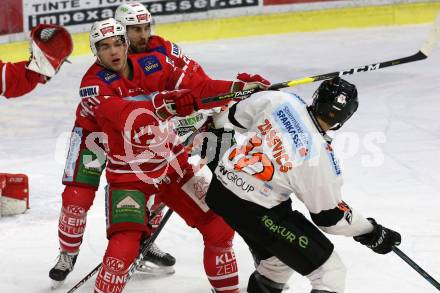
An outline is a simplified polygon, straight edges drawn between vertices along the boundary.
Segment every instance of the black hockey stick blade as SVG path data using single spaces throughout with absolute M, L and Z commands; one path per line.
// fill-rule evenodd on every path
M 426 280 L 435 287 L 439 292 L 440 290 L 440 283 L 438 282 L 424 270 L 416 263 L 398 248 L 395 245 L 393 248 L 393 252 L 395 253 L 403 260 L 409 265 L 417 272 Z
M 74 286 L 68 291 L 67 292 L 67 293 L 71 293 L 74 292 L 90 279 L 90 278 L 96 274 L 102 265 L 102 262 L 101 262 L 90 272 Z
M 387 61 L 365 65 L 359 67 L 351 68 L 346 70 L 333 72 L 319 75 L 292 80 L 271 85 L 268 89 L 271 90 L 277 90 L 282 88 L 298 86 L 297 85 L 310 83 L 330 79 L 340 76 L 351 75 L 358 73 L 372 71 L 384 68 L 398 65 L 422 60 L 427 59 L 440 39 L 440 14 L 438 14 L 427 39 L 419 51 L 412 55 L 405 57 Z M 248 90 L 244 90 L 226 94 L 214 97 L 210 97 L 202 99 L 202 104 L 207 104 L 224 100 L 243 98 L 255 93 L 258 89 L 252 89 Z
M 126 282 L 130 279 L 132 275 L 138 266 L 143 257 L 148 251 L 155 240 L 161 231 L 172 214 L 173 211 L 170 208 L 164 216 L 156 230 L 151 237 L 147 238 L 142 245 L 142 249 L 140 255 L 136 258 L 134 263 L 130 269 L 129 273 L 127 277 Z M 90 272 L 73 287 L 66 293 L 72 293 L 74 292 L 85 283 L 93 276 L 97 273 L 102 265 L 102 261 Z M 161 206 L 156 214 L 160 213 L 164 206 Z

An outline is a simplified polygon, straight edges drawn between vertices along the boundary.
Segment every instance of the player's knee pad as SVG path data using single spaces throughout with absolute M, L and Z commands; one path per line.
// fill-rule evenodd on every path
M 253 271 L 255 272 L 250 276 L 247 288 L 247 292 L 252 293 L 281 293 L 283 289 L 285 284 L 283 283 L 278 283 L 273 281 L 261 274 L 257 271 Z
M 124 232 L 119 232 L 112 235 L 109 241 L 107 249 L 103 259 L 102 267 L 100 268 L 98 276 L 95 283 L 95 292 L 122 292 L 122 290 L 125 285 L 125 280 L 131 265 L 138 254 L 142 232 L 138 231 L 126 231 Z
M 329 257 L 333 251 L 334 247 L 330 240 L 314 225 L 298 211 L 291 211 L 286 216 L 281 219 L 274 220 L 270 218 L 270 213 L 262 217 L 261 223 L 274 239 L 267 249 L 282 261 L 301 274 L 306 275 L 310 273 L 323 264 Z
M 345 286 L 346 272 L 346 268 L 345 266 L 336 252 L 333 252 L 327 261 L 322 265 L 307 276 L 308 280 L 309 279 L 313 289 L 317 291 L 311 291 L 313 292 L 337 292 L 339 293 L 344 292 Z
M 61 250 L 73 253 L 78 251 L 81 244 L 86 224 L 87 213 L 93 202 L 95 191 L 91 189 L 71 186 L 67 186 L 62 194 L 63 202 L 59 220 L 58 231 Z

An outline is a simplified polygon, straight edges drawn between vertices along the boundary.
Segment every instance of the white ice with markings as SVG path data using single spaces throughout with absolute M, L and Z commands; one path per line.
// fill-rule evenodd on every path
M 440 120 L 440 49 L 436 48 L 428 60 L 408 64 L 349 77 L 348 80 L 357 84 L 360 98 L 360 109 L 336 137 L 336 150 L 343 160 L 344 198 L 354 208 L 401 233 L 403 238 L 401 248 L 433 276 L 440 280 Z M 61 181 L 67 142 L 74 118 L 80 79 L 93 60 L 92 56 L 72 58 L 73 64 L 66 64 L 54 79 L 23 98 L 0 101 L 0 172 L 28 173 L 30 180 L 30 210 L 24 215 L 0 219 L 0 292 L 49 292 L 48 272 L 55 262 L 58 252 L 57 225 L 63 187 Z M 429 25 L 422 25 L 279 35 L 236 39 L 202 43 L 183 44 L 184 51 L 202 64 L 211 77 L 231 79 L 239 72 L 258 73 L 275 82 L 330 72 L 406 56 L 418 51 L 429 30 Z M 348 238 L 330 236 L 348 269 L 346 292 L 367 293 L 427 293 L 437 291 L 395 254 L 378 255 Z M 209 292 L 210 286 L 204 274 L 202 263 L 202 240 L 198 232 L 187 227 L 175 214 L 158 239 L 159 247 L 177 257 L 176 273 L 165 279 L 134 279 L 128 284 L 126 292 L 180 292 L 195 293 Z M 106 246 L 103 187 L 105 183 L 103 179 L 95 203 L 88 215 L 88 224 L 82 249 L 75 268 L 62 288 L 55 292 L 65 292 L 100 262 Z M 248 276 L 253 272 L 253 261 L 244 242 L 236 235 L 235 247 L 240 269 L 241 286 L 244 293 Z M 310 286 L 305 278 L 297 274 L 289 280 L 290 292 L 310 292 Z M 309 101 L 317 84 L 309 84 L 292 89 Z M 93 278 L 76 292 L 92 292 L 94 283 Z M 295 206 L 304 211 L 300 203 L 294 202 Z

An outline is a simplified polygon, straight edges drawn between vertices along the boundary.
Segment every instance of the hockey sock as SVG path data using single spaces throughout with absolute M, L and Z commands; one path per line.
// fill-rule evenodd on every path
M 238 274 L 237 265 L 234 253 L 232 247 L 221 247 L 205 246 L 204 253 L 204 268 L 210 283 L 216 292 L 229 293 L 235 293 L 239 292 L 238 281 Z
M 107 249 L 103 259 L 103 264 L 100 269 L 95 284 L 95 293 L 106 293 L 121 292 L 125 285 L 128 272 L 131 265 L 139 252 L 140 240 L 143 232 L 137 231 L 126 231 L 124 232 L 119 232 L 112 235 L 109 241 Z
M 216 216 L 206 225 L 199 229 L 203 233 L 205 247 L 204 252 L 204 268 L 210 283 L 216 292 L 229 293 L 235 293 L 239 292 L 239 286 L 238 270 L 234 252 L 232 247 L 232 243 L 234 232 L 220 217 Z
M 87 212 L 93 202 L 95 192 L 93 189 L 67 186 L 62 194 L 63 200 L 63 204 L 60 215 L 58 229 L 59 241 L 61 250 L 71 253 L 75 253 L 78 252 L 82 241 L 86 223 Z

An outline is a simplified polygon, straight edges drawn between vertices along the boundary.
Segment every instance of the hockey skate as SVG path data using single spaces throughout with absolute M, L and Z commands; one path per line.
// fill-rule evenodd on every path
M 154 276 L 169 275 L 175 273 L 174 266 L 176 260 L 173 256 L 168 253 L 163 252 L 157 245 L 153 243 L 150 248 L 146 255 L 145 255 L 137 269 L 137 271 L 143 274 Z
M 78 253 L 74 254 L 66 253 L 68 252 L 61 251 L 59 257 L 58 255 L 58 260 L 54 267 L 50 270 L 49 275 L 49 276 L 52 280 L 51 289 L 56 289 L 60 287 L 64 282 L 64 281 L 69 273 L 73 270 L 78 254 Z

